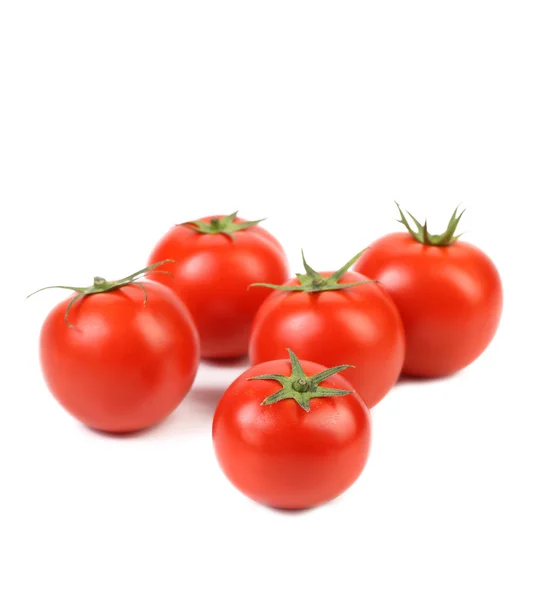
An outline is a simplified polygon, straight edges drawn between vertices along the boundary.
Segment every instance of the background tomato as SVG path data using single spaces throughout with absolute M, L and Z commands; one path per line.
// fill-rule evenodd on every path
M 402 218 L 411 233 L 401 232 L 390 234 L 374 242 L 355 265 L 355 269 L 368 277 L 379 279 L 398 307 L 405 327 L 406 339 L 406 354 L 403 372 L 408 375 L 430 377 L 445 376 L 465 367 L 475 360 L 490 343 L 498 327 L 502 308 L 502 287 L 498 272 L 491 260 L 481 251 L 473 245 L 457 240 L 455 230 L 461 215 L 454 214 L 446 232 L 441 236 L 432 236 L 417 222 L 418 230 L 413 232 L 401 212 Z
M 355 392 L 347 393 L 352 385 L 338 373 L 322 380 L 317 391 L 305 398 L 303 393 L 297 394 L 297 399 L 287 398 L 286 388 L 301 380 L 305 385 L 302 389 L 314 389 L 314 382 L 310 385 L 309 377 L 325 371 L 326 367 L 309 361 L 301 361 L 301 373 L 291 367 L 290 360 L 275 360 L 252 367 L 237 378 L 224 394 L 217 407 L 213 422 L 213 442 L 219 464 L 230 481 L 242 492 L 256 501 L 279 508 L 307 508 L 329 501 L 342 493 L 358 478 L 366 463 L 370 449 L 371 429 L 370 414 L 360 396 Z M 290 377 L 291 381 L 278 382 L 272 379 L 250 379 L 267 374 Z M 272 404 L 262 405 L 263 401 L 273 395 L 286 397 Z M 345 390 L 347 395 L 318 397 L 323 394 L 340 393 Z
M 148 277 L 170 286 L 189 308 L 200 335 L 201 355 L 208 358 L 230 358 L 247 354 L 249 335 L 254 314 L 271 291 L 261 288 L 247 288 L 257 280 L 280 284 L 288 277 L 288 268 L 285 254 L 281 246 L 273 236 L 253 222 L 248 222 L 238 218 L 234 214 L 227 217 L 207 217 L 198 221 L 173 227 L 156 246 L 150 258 L 150 263 L 166 259 L 176 260 L 167 268 L 175 275 L 173 280 L 153 272 Z
M 397 380 L 404 360 L 404 332 L 399 314 L 393 302 L 382 286 L 374 282 L 366 282 L 366 277 L 354 272 L 345 272 L 351 261 L 339 271 L 338 286 L 320 284 L 319 291 L 299 291 L 310 276 L 301 276 L 302 280 L 291 278 L 281 289 L 275 290 L 260 308 L 254 321 L 249 349 L 251 362 L 255 364 L 286 356 L 285 348 L 289 347 L 298 355 L 321 364 L 350 364 L 356 367 L 344 374 L 370 408 L 381 400 Z M 337 274 L 315 272 L 305 263 L 306 271 L 317 275 L 324 283 Z
M 69 299 L 62 301 L 49 313 L 42 327 L 40 338 L 40 359 L 45 380 L 52 394 L 69 413 L 90 427 L 111 432 L 126 432 L 146 428 L 166 417 L 177 407 L 192 385 L 199 364 L 199 345 L 196 332 L 188 310 L 171 290 L 155 281 L 129 285 L 101 293 L 86 295 L 74 302 L 67 314 Z

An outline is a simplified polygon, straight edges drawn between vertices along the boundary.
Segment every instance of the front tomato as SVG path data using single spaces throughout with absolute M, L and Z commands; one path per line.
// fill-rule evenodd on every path
M 247 353 L 249 335 L 254 315 L 271 291 L 261 288 L 247 288 L 257 280 L 280 284 L 287 278 L 288 268 L 285 254 L 281 246 L 273 236 L 257 225 L 258 221 L 250 222 L 237 218 L 235 213 L 224 217 L 209 217 L 175 226 L 159 241 L 150 258 L 150 263 L 172 258 L 175 262 L 167 267 L 174 277 L 169 280 L 153 272 L 147 277 L 160 281 L 173 289 L 189 309 L 199 332 L 202 358 L 229 358 L 241 356 Z
M 357 368 L 347 372 L 346 377 L 360 394 L 370 408 L 382 399 L 397 380 L 403 364 L 405 347 L 403 326 L 398 312 L 393 302 L 382 286 L 357 273 L 346 271 L 360 255 L 357 255 L 336 273 L 317 273 L 303 260 L 307 275 L 301 275 L 282 286 L 269 286 L 276 290 L 262 305 L 254 321 L 249 349 L 251 362 L 255 364 L 282 357 L 285 353 L 284 348 L 289 347 L 300 356 L 321 364 L 352 364 Z
M 276 360 L 252 367 L 237 378 L 224 394 L 217 407 L 213 423 L 213 442 L 218 461 L 224 473 L 239 490 L 252 499 L 269 506 L 290 509 L 310 508 L 333 499 L 350 487 L 364 469 L 370 449 L 371 431 L 370 413 L 361 397 L 351 387 L 347 380 L 337 373 L 348 365 L 327 369 L 323 366 L 309 361 L 299 361 L 293 352 L 289 351 L 290 360 Z
M 177 407 L 192 385 L 199 363 L 199 345 L 196 331 L 188 310 L 171 290 L 156 282 L 134 282 L 139 273 L 117 282 L 109 282 L 95 277 L 95 284 L 89 288 L 73 288 L 77 295 L 60 303 L 48 314 L 40 333 L 40 358 L 44 378 L 52 394 L 71 415 L 92 428 L 112 432 L 129 432 L 149 427 L 166 417 Z

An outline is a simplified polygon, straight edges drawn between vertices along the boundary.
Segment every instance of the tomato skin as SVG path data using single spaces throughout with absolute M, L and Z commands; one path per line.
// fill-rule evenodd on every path
M 404 360 L 404 337 L 403 326 L 398 312 L 391 299 L 378 283 L 370 283 L 340 290 L 315 293 L 276 291 L 262 305 L 254 321 L 250 343 L 250 361 L 255 364 L 286 356 L 286 347 L 291 348 L 297 355 L 319 363 L 328 365 L 349 364 L 355 366 L 343 374 L 352 384 L 370 409 L 377 404 L 386 394 L 398 379 Z M 340 278 L 340 283 L 348 283 L 367 279 L 360 274 L 350 271 Z M 291 279 L 285 285 L 298 285 L 298 279 Z M 331 273 L 321 273 L 325 278 Z
M 363 470 L 369 454 L 371 438 L 371 420 L 369 411 L 357 392 L 344 396 L 312 399 L 310 403 L 310 411 L 306 412 L 291 398 L 269 405 L 261 406 L 262 400 L 281 389 L 280 383 L 270 380 L 247 381 L 249 377 L 270 373 L 290 375 L 291 368 L 289 360 L 275 360 L 252 367 L 237 378 L 222 397 L 215 412 L 213 423 L 213 444 L 218 461 L 226 476 L 242 493 L 256 501 L 273 507 L 289 509 L 309 508 L 331 500 L 351 486 Z M 342 389 L 351 389 L 351 384 L 340 374 L 335 374 L 323 382 L 320 386 Z M 302 359 L 301 363 L 307 376 L 323 371 L 326 367 Z
M 450 246 L 432 246 L 419 243 L 407 233 L 394 233 L 376 240 L 355 265 L 355 269 L 367 276 L 380 280 L 397 305 L 404 323 L 406 335 L 406 355 L 403 373 L 410 376 L 437 377 L 449 375 L 469 365 L 483 352 L 493 338 L 499 324 L 502 308 L 502 288 L 498 271 L 490 259 L 473 245 L 458 240 Z
M 90 295 L 74 303 L 69 314 L 69 322 L 75 327 L 69 328 L 63 320 L 69 299 L 62 301 L 49 313 L 42 327 L 40 338 L 40 361 L 45 380 L 52 394 L 69 413 L 91 428 L 111 432 L 129 432 L 149 427 L 169 415 L 180 403 L 192 385 L 199 363 L 199 341 L 191 317 L 175 294 L 159 283 L 143 282 L 149 296 L 145 307 L 143 290 L 136 285 L 129 285 L 109 292 Z
M 159 281 L 172 288 L 189 308 L 200 335 L 202 358 L 231 358 L 241 356 L 247 353 L 249 335 L 253 319 L 259 307 L 270 293 L 271 289 L 259 287 L 249 288 L 250 284 L 257 282 L 281 284 L 288 276 L 288 266 L 286 257 L 281 245 L 270 233 L 258 226 L 234 233 L 234 241 L 224 234 L 200 234 L 182 226 L 175 226 L 160 240 L 150 257 L 149 264 L 165 259 L 173 259 L 177 263 L 168 263 L 164 267 L 175 275 L 173 279 L 153 271 L 146 277 Z M 208 222 L 214 217 L 205 217 L 202 221 Z

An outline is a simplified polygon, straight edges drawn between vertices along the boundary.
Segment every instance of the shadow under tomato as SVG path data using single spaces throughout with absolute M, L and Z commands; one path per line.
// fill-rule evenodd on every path
M 434 382 L 446 381 L 453 379 L 459 375 L 462 371 L 456 371 L 456 372 L 449 374 L 441 376 L 433 377 L 415 376 L 411 375 L 401 374 L 398 380 L 395 385 L 414 384 L 430 384 Z
M 110 432 L 88 428 L 92 432 L 108 438 L 121 439 L 144 438 L 150 437 L 155 438 L 166 438 L 176 435 L 185 435 L 191 432 L 211 433 L 211 425 L 216 407 L 226 388 L 225 386 L 200 386 L 192 389 L 175 410 L 168 417 L 148 428 L 130 432 Z
M 192 389 L 177 408 L 162 424 L 165 430 L 163 434 L 169 436 L 172 434 L 184 435 L 190 433 L 199 433 L 211 435 L 211 427 L 215 410 L 227 387 L 226 385 L 218 386 L 208 386 L 202 385 Z
M 322 506 L 320 505 L 317 506 L 304 508 L 283 508 L 267 506 L 267 508 L 273 512 L 282 514 L 288 516 L 293 516 L 300 515 L 305 513 L 312 512 L 320 508 Z
M 245 356 L 230 358 L 202 358 L 202 362 L 208 365 L 220 368 L 241 368 L 245 369 L 250 366 L 250 362 L 248 356 L 244 355 Z
M 323 510 L 327 507 L 341 502 L 343 494 L 341 494 L 333 499 L 314 506 L 303 508 L 282 508 L 278 507 L 266 506 L 269 510 L 273 512 L 282 514 L 286 516 L 297 516 L 301 515 L 305 513 L 310 513 L 318 511 Z
M 84 428 L 93 433 L 104 437 L 118 439 L 129 439 L 134 438 L 143 437 L 150 434 L 156 430 L 161 426 L 163 422 L 160 422 L 146 428 L 134 431 L 120 432 L 110 431 L 106 431 L 83 425 Z

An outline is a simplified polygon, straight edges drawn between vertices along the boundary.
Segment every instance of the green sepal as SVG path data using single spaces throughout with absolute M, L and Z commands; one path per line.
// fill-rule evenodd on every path
M 202 220 L 184 222 L 178 225 L 186 227 L 200 234 L 214 235 L 219 234 L 225 235 L 234 241 L 234 233 L 240 231 L 250 228 L 265 220 L 266 219 L 262 219 L 254 221 L 234 222 L 234 219 L 237 217 L 238 211 L 229 215 L 218 218 L 214 216 L 209 222 L 201 221 Z
M 310 401 L 315 398 L 332 397 L 343 396 L 352 393 L 353 390 L 346 390 L 323 387 L 320 387 L 319 384 L 333 375 L 348 368 L 355 368 L 351 365 L 342 365 L 330 368 L 323 371 L 310 377 L 307 377 L 299 360 L 295 354 L 291 349 L 286 349 L 290 356 L 291 368 L 291 376 L 286 376 L 279 374 L 264 374 L 248 378 L 248 380 L 273 380 L 282 385 L 282 389 L 264 399 L 261 405 L 270 405 L 286 399 L 294 399 L 300 407 L 308 413 L 310 410 Z
M 301 250 L 303 264 L 306 272 L 305 274 L 301 274 L 297 273 L 296 276 L 300 284 L 298 285 L 282 285 L 266 283 L 253 283 L 248 287 L 265 287 L 277 290 L 286 291 L 302 291 L 312 293 L 344 289 L 369 283 L 379 283 L 375 280 L 367 279 L 361 281 L 346 283 L 340 283 L 339 280 L 360 257 L 366 250 L 366 248 L 357 254 L 338 270 L 326 278 L 312 268 L 306 261 L 303 250 Z
M 414 223 L 417 229 L 416 231 L 412 228 L 407 219 L 399 204 L 396 202 L 400 215 L 399 223 L 403 224 L 414 239 L 422 244 L 434 246 L 448 246 L 456 242 L 462 234 L 455 235 L 457 227 L 461 218 L 465 211 L 465 208 L 457 215 L 459 207 L 456 208 L 449 221 L 446 231 L 444 233 L 434 235 L 429 233 L 426 219 L 423 226 L 408 210 L 407 213 Z
M 142 283 L 137 281 L 146 274 L 153 271 L 174 277 L 172 273 L 168 271 L 158 269 L 158 267 L 169 262 L 177 262 L 171 259 L 167 259 L 152 264 L 130 275 L 119 280 L 109 281 L 101 277 L 94 277 L 92 286 L 86 287 L 62 286 L 59 285 L 48 286 L 35 291 L 27 296 L 28 298 L 39 292 L 49 289 L 63 289 L 70 290 L 78 294 L 69 301 L 65 312 L 64 319 L 66 325 L 71 328 L 76 327 L 68 321 L 70 311 L 74 303 L 85 296 L 112 291 L 133 284 L 138 286 L 142 289 L 144 296 L 144 306 L 146 306 L 148 298 L 147 290 Z

